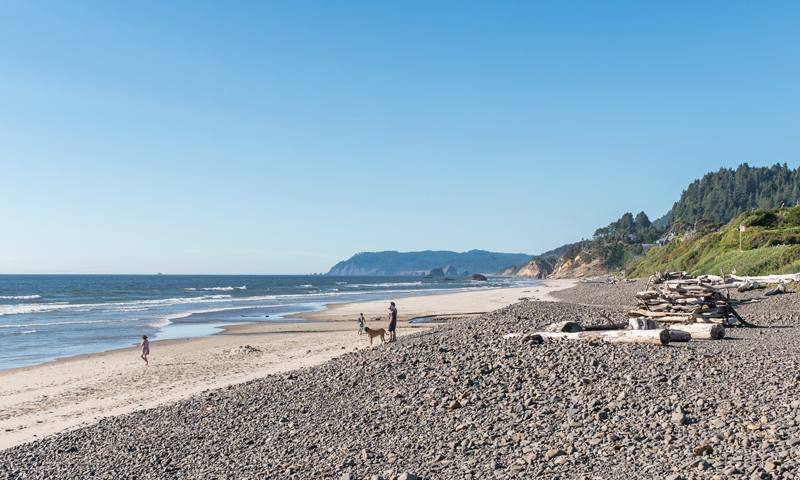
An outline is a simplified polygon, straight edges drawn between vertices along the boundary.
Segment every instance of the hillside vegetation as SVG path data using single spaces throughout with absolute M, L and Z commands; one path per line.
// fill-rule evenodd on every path
M 800 169 L 792 170 L 785 164 L 776 164 L 771 167 L 751 167 L 745 163 L 734 169 L 722 168 L 718 171 L 708 173 L 701 179 L 693 181 L 682 194 L 671 210 L 670 224 L 686 223 L 693 226 L 697 222 L 713 223 L 717 222 L 726 223 L 740 213 L 754 209 L 765 209 L 778 207 L 784 204 L 788 207 L 797 205 L 800 200 Z
M 586 240 L 569 245 L 561 259 L 562 264 L 574 259 L 579 255 L 583 263 L 597 262 L 604 270 L 619 270 L 623 268 L 643 252 L 642 244 L 655 242 L 659 237 L 665 233 L 665 229 L 653 226 L 645 213 L 641 212 L 634 217 L 631 213 L 626 213 L 618 220 L 596 230 L 592 240 Z
M 553 275 L 557 277 L 568 277 L 578 275 L 593 275 L 624 270 L 628 275 L 641 276 L 650 274 L 657 268 L 719 271 L 719 267 L 745 272 L 776 273 L 777 269 L 790 270 L 796 250 L 784 245 L 795 245 L 788 208 L 782 212 L 769 210 L 782 205 L 793 207 L 800 204 L 800 169 L 791 170 L 786 164 L 776 164 L 770 167 L 752 167 L 745 163 L 734 169 L 724 168 L 709 173 L 689 184 L 667 214 L 651 223 L 643 212 L 634 217 L 628 212 L 617 221 L 597 230 L 591 240 L 583 240 L 570 245 L 555 267 Z M 654 243 L 669 232 L 679 235 L 679 240 L 665 248 L 655 249 L 643 260 L 639 259 L 643 252 L 642 244 Z M 747 243 L 742 252 L 738 252 L 738 221 L 756 222 L 745 235 Z M 772 212 L 759 219 L 751 217 L 757 208 Z M 733 221 L 734 227 L 718 230 L 744 212 L 751 212 Z
M 651 249 L 646 257 L 631 264 L 626 270 L 626 275 L 632 277 L 648 276 L 659 270 L 686 271 L 698 274 L 718 274 L 722 268 L 728 274 L 734 270 L 741 275 L 762 275 L 780 273 L 792 273 L 800 271 L 800 206 L 789 208 L 762 209 L 742 213 L 726 224 L 709 225 L 697 231 L 682 234 L 664 247 Z M 745 231 L 742 235 L 742 251 L 739 250 L 739 225 L 745 225 Z

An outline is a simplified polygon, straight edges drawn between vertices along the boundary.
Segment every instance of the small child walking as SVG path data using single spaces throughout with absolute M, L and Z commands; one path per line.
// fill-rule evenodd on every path
M 150 365 L 147 358 L 147 354 L 148 356 L 150 352 L 149 349 L 149 342 L 146 335 L 142 335 L 142 341 L 140 345 L 142 348 L 142 352 L 140 356 L 140 358 L 141 358 L 145 361 L 146 365 Z
M 360 315 L 358 319 L 359 330 L 358 334 L 361 335 L 363 332 L 365 324 L 365 319 L 362 312 Z

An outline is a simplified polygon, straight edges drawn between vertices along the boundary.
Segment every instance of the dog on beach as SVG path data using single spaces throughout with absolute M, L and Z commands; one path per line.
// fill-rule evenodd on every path
M 380 337 L 382 343 L 386 343 L 385 342 L 384 336 L 386 332 L 383 328 L 375 329 L 371 329 L 365 326 L 364 331 L 369 337 L 370 346 L 372 346 L 373 338 Z

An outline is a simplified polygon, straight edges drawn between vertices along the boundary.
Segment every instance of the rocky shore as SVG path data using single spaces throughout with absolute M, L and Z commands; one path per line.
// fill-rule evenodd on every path
M 562 319 L 601 324 L 601 313 L 617 318 L 634 303 L 632 295 L 643 283 L 611 285 L 583 284 L 555 294 L 562 302 L 525 301 L 479 317 L 455 321 L 381 347 L 348 353 L 324 364 L 204 393 L 183 401 L 104 420 L 98 424 L 0 452 L 0 478 L 21 479 L 103 478 L 114 479 L 244 479 L 269 478 L 390 479 L 579 478 L 720 478 L 800 478 L 800 371 L 800 294 L 785 294 L 741 309 L 740 313 L 759 328 L 730 328 L 726 340 L 669 345 L 665 347 L 546 340 L 542 345 L 502 337 L 508 332 L 531 332 Z

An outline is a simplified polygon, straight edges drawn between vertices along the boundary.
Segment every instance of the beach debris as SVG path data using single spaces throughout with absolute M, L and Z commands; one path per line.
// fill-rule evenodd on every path
M 725 276 L 724 272 L 719 276 L 690 277 L 683 272 L 667 272 L 660 275 L 655 275 L 651 277 L 644 291 L 637 292 L 635 296 L 639 307 L 625 314 L 628 319 L 648 318 L 662 323 L 713 323 L 732 324 L 734 320 L 744 325 L 751 325 L 743 320 L 734 307 L 756 302 L 761 299 L 755 298 L 738 300 L 730 298 L 728 290 L 738 288 L 743 283 L 722 283 L 735 277 Z
M 649 318 L 643 317 L 638 318 L 630 318 L 628 324 L 628 328 L 632 330 L 646 330 L 659 329 L 660 326 L 656 320 Z
M 580 324 L 576 322 L 564 321 L 552 324 L 546 328 L 545 332 L 579 332 L 583 330 Z
M 225 350 L 221 353 L 231 356 L 235 356 L 250 355 L 257 354 L 263 352 L 259 349 L 248 345 L 243 345 L 229 350 Z
M 689 333 L 692 340 L 719 340 L 725 338 L 725 328 L 723 325 L 714 323 L 712 324 L 704 324 L 697 323 L 693 324 L 677 324 L 670 326 L 671 332 L 678 331 Z
M 725 328 L 719 324 L 698 324 L 676 325 L 670 328 L 660 328 L 657 322 L 650 319 L 630 319 L 630 324 L 609 322 L 609 325 L 595 325 L 583 326 L 576 322 L 560 322 L 549 325 L 541 332 L 537 332 L 533 334 L 511 333 L 504 335 L 505 339 L 521 338 L 523 342 L 530 341 L 543 342 L 543 338 L 558 338 L 572 340 L 589 340 L 593 339 L 605 341 L 612 343 L 634 343 L 657 344 L 665 345 L 671 342 L 686 342 L 692 340 L 718 340 L 725 337 Z
M 548 338 L 572 340 L 598 340 L 610 343 L 635 343 L 659 345 L 667 345 L 672 341 L 683 341 L 684 336 L 680 335 L 672 337 L 670 331 L 666 329 L 661 329 L 657 330 L 617 330 L 595 331 L 563 332 L 537 332 L 533 335 L 538 335 L 543 338 Z M 686 333 L 686 341 L 692 338 Z
M 623 280 L 612 274 L 604 274 L 606 275 L 595 276 L 582 278 L 578 281 L 581 283 L 592 283 L 613 284 L 617 284 Z
M 724 285 L 730 288 L 742 288 L 741 292 L 757 288 L 761 285 L 778 285 L 782 283 L 796 283 L 800 282 L 800 273 L 792 274 L 757 276 L 742 276 L 734 274 L 726 274 L 721 270 L 719 275 L 704 275 L 696 276 L 688 275 L 686 271 L 670 272 L 665 270 L 664 272 L 657 272 L 649 278 L 645 290 L 647 290 L 652 286 L 664 283 L 679 284 L 687 284 L 700 283 L 708 285 Z
M 786 292 L 786 288 L 785 284 L 781 281 L 776 287 L 769 290 L 764 293 L 765 296 L 770 296 L 784 293 Z
M 741 284 L 737 289 L 737 291 L 741 292 L 741 293 L 752 290 L 758 288 L 759 284 L 757 281 L 746 280 L 746 281 Z

